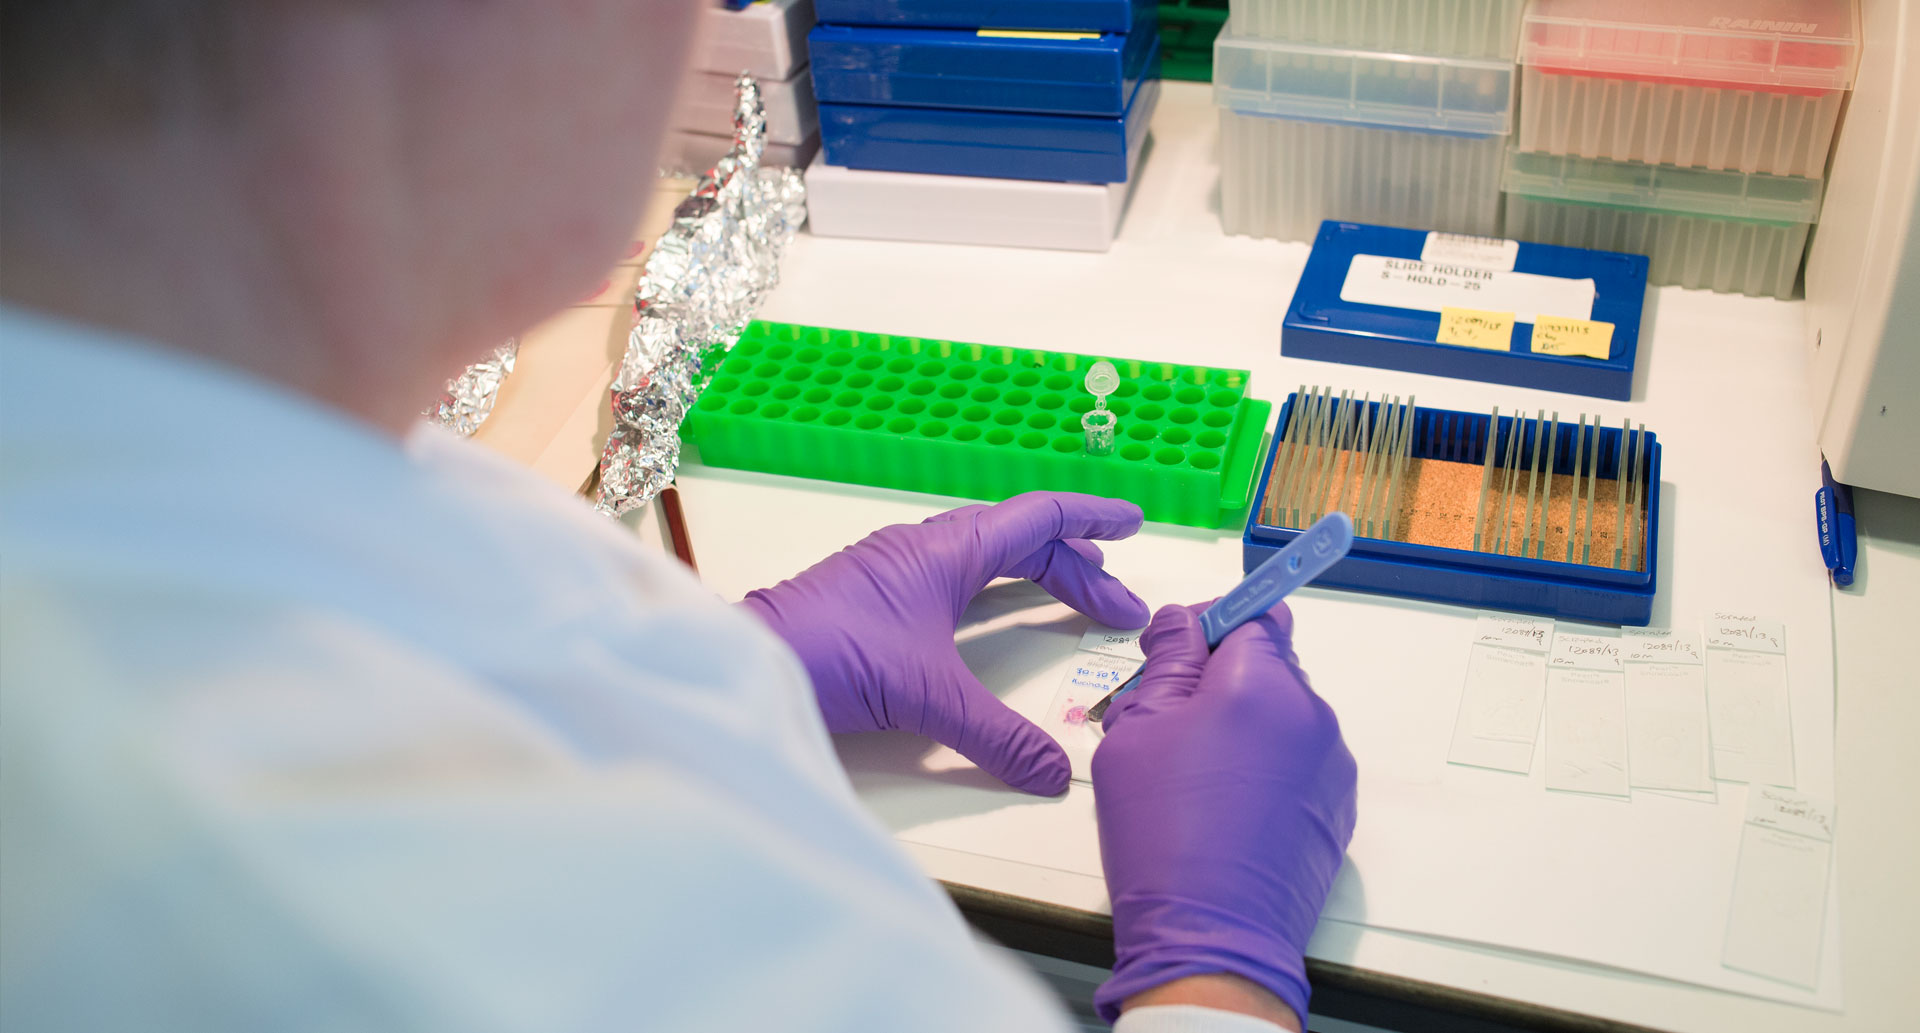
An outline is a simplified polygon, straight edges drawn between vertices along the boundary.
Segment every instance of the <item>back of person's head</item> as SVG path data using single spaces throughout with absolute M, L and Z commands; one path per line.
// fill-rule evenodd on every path
M 451 372 L 589 290 L 629 239 L 654 175 L 654 161 L 700 8 L 685 0 L 5 0 L 0 26 L 0 298 L 216 356 L 392 427 L 413 415 Z

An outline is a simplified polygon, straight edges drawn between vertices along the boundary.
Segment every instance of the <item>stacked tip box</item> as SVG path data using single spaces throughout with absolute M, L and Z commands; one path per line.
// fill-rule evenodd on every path
M 1652 283 L 1785 297 L 1793 292 L 1809 232 L 1819 212 L 1825 166 L 1858 57 L 1858 20 L 1853 0 L 1779 0 L 1763 5 L 1705 2 L 1656 4 L 1587 0 L 1535 0 L 1526 13 L 1520 44 L 1523 104 L 1506 178 L 1508 232 L 1525 240 L 1640 252 L 1652 258 Z
M 1271 403 L 1250 397 L 1248 371 L 1109 358 L 1121 379 L 1107 404 L 1118 419 L 1118 446 L 1108 456 L 1087 453 L 1081 416 L 1095 406 L 1083 380 L 1099 356 L 1003 347 L 876 333 L 755 321 L 745 331 L 682 426 L 706 465 L 997 501 L 1030 490 L 1063 490 L 1129 499 L 1151 520 L 1205 527 L 1237 525 L 1250 499 Z
M 1215 42 L 1212 82 L 1221 119 L 1221 198 L 1223 227 L 1232 234 L 1310 241 L 1325 218 L 1391 224 L 1466 234 L 1491 235 L 1499 232 L 1503 160 L 1515 110 L 1515 55 L 1522 0 L 1442 0 L 1410 5 L 1384 0 L 1232 0 L 1229 21 Z
M 1102 250 L 1112 243 L 1158 95 L 1159 43 L 1155 5 L 1140 0 L 816 0 L 820 23 L 808 36 L 814 91 L 819 103 L 823 155 L 809 171 L 810 219 L 815 234 L 962 243 Z
M 736 77 L 744 71 L 759 80 L 768 128 L 762 164 L 803 168 L 819 148 L 819 120 L 807 60 L 806 35 L 815 22 L 813 0 L 712 0 L 701 14 L 703 44 L 680 88 L 661 165 L 694 172 L 710 167 L 731 148 Z

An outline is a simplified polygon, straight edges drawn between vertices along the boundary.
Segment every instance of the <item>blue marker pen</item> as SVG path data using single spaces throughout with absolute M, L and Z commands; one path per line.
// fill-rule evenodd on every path
M 1844 588 L 1853 583 L 1853 570 L 1857 553 L 1857 545 L 1850 487 L 1833 481 L 1828 463 L 1823 458 L 1821 466 L 1822 486 L 1815 493 L 1818 538 L 1824 561 L 1836 586 Z
M 1311 581 L 1348 553 L 1353 539 L 1352 523 L 1346 513 L 1336 511 L 1321 518 L 1294 540 L 1244 578 L 1242 582 L 1202 613 L 1199 620 L 1209 649 L 1215 648 L 1231 631 L 1261 615 L 1293 591 Z M 1114 699 L 1138 686 L 1142 671 L 1138 671 L 1087 711 L 1087 719 L 1098 723 Z

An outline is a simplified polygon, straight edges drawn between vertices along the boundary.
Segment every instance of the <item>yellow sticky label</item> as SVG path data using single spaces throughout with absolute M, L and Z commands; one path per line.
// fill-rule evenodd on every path
M 1102 33 L 1017 30 L 981 29 L 976 31 L 979 38 L 1033 39 L 1046 40 L 1087 40 L 1100 38 Z
M 1515 318 L 1514 313 L 1485 311 L 1463 308 L 1443 307 L 1437 339 L 1438 343 L 1490 350 L 1508 351 L 1510 347 Z
M 1609 359 L 1614 323 L 1540 315 L 1534 324 L 1531 339 L 1531 350 L 1535 353 L 1558 355 L 1575 355 L 1604 360 Z

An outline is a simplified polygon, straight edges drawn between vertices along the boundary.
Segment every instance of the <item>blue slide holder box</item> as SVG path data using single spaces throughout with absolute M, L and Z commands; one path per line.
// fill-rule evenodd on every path
M 1154 11 L 1149 7 L 1145 18 L 1133 33 L 1059 34 L 1048 36 L 993 36 L 972 29 L 915 29 L 819 24 L 809 34 L 809 51 L 816 98 L 825 103 L 914 106 L 1118 117 L 1122 114 L 1140 79 L 1156 75 L 1157 36 Z
M 1158 79 L 1142 79 L 1136 87 L 1125 115 L 1120 118 L 821 103 L 819 109 L 822 143 L 827 164 L 859 169 L 1064 182 L 1114 183 L 1127 181 L 1130 156 L 1143 147 L 1160 87 Z
M 1329 220 L 1323 222 L 1283 323 L 1281 351 L 1284 356 L 1393 369 L 1619 400 L 1630 400 L 1649 265 L 1647 256 L 1519 242 L 1511 272 L 1578 280 L 1592 279 L 1595 289 L 1590 319 L 1614 324 L 1609 359 L 1542 354 L 1531 351 L 1532 322 L 1516 322 L 1506 352 L 1438 343 L 1439 311 L 1343 301 L 1341 292 L 1355 255 L 1419 260 L 1430 235 L 1424 231 Z M 1461 300 L 1460 307 L 1492 307 Z
M 1644 559 L 1640 571 L 1554 560 L 1552 548 L 1541 559 L 1362 537 L 1358 527 L 1351 551 L 1312 584 L 1414 599 L 1629 626 L 1646 626 L 1651 619 L 1659 571 L 1661 503 L 1661 447 L 1656 436 L 1647 431 L 1642 462 L 1645 493 L 1638 516 L 1644 541 Z M 1484 464 L 1489 415 L 1415 407 L 1411 458 L 1466 463 L 1480 468 Z M 1262 523 L 1269 483 L 1299 396 L 1291 394 L 1280 412 L 1243 537 L 1243 567 L 1248 573 L 1300 534 L 1301 530 Z M 1600 428 L 1599 477 L 1602 482 L 1617 477 L 1624 436 L 1620 427 Z M 1554 479 L 1571 476 L 1574 466 L 1572 447 L 1577 425 L 1561 421 L 1552 458 Z M 1499 417 L 1493 462 L 1497 473 L 1506 456 L 1506 445 L 1514 417 Z M 1531 457 L 1533 419 L 1521 416 L 1520 456 Z M 1374 403 L 1363 408 L 1370 416 L 1380 405 Z M 1553 434 L 1550 422 L 1540 432 Z
M 960 28 L 987 28 L 1074 31 L 1128 32 L 1141 9 L 1153 9 L 1157 4 L 1148 0 L 815 0 L 816 16 L 822 23 Z

